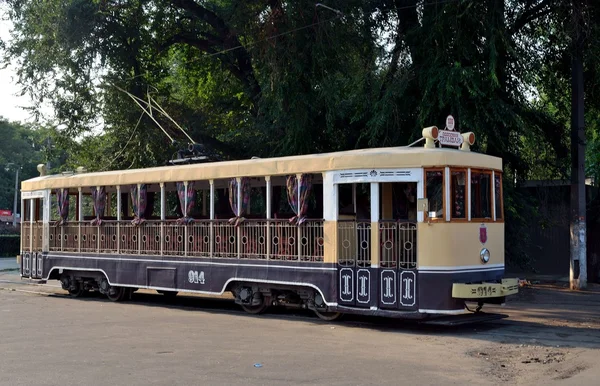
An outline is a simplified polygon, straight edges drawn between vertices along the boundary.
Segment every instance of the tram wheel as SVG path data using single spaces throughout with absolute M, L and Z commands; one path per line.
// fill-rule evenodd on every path
M 83 296 L 86 291 L 84 290 L 82 285 L 80 284 L 82 283 L 76 283 L 76 287 L 73 289 L 68 289 L 68 292 L 71 297 L 79 297 Z
M 158 291 L 157 289 L 157 293 L 161 294 L 166 297 L 169 298 L 173 298 L 177 296 L 178 292 L 178 291 L 159 290 Z
M 261 295 L 261 300 L 262 302 L 258 305 L 241 305 L 242 309 L 248 313 L 253 314 L 260 314 L 266 311 L 270 304 L 270 298 L 262 296 Z
M 315 309 L 314 311 L 317 316 L 321 319 L 325 321 L 334 321 L 338 319 L 342 316 L 342 313 L 338 312 L 323 312 Z
M 126 288 L 120 287 L 112 287 L 108 292 L 107 296 L 110 301 L 116 302 L 120 301 L 124 299 L 126 294 Z

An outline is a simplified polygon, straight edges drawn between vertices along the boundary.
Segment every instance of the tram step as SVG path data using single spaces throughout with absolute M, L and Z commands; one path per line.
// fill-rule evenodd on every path
M 455 326 L 478 323 L 507 318 L 509 316 L 505 314 L 486 313 L 482 312 L 466 314 L 447 316 L 441 317 L 434 319 L 426 320 L 419 323 L 429 325 L 450 326 Z

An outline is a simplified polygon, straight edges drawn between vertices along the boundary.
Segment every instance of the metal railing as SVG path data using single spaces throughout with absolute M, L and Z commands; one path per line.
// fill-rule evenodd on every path
M 39 221 L 33 223 L 33 230 L 32 241 L 33 239 L 32 247 L 34 252 L 38 251 L 42 251 L 43 241 L 43 229 L 44 225 L 43 222 Z
M 24 222 L 21 224 L 22 250 L 26 252 L 30 252 L 31 250 L 31 226 L 29 222 Z
M 342 266 L 349 267 L 357 266 L 362 267 L 366 267 L 370 266 L 371 258 L 370 254 L 371 250 L 371 222 L 360 222 L 343 220 L 338 222 L 338 264 Z
M 237 227 L 227 220 L 199 220 L 186 224 L 171 220 L 164 221 L 148 220 L 136 226 L 128 221 L 103 221 L 101 225 L 93 225 L 89 222 L 69 222 L 62 225 L 50 224 L 49 235 L 49 251 L 93 253 L 149 254 L 154 255 L 213 257 L 284 260 L 292 260 L 310 262 L 323 262 L 324 247 L 323 220 L 308 220 L 300 226 L 290 224 L 288 220 L 246 220 Z M 30 227 L 24 224 L 23 229 L 25 247 L 29 246 Z M 38 231 L 42 234 L 42 223 Z
M 266 220 L 245 220 L 240 227 L 240 257 L 245 258 L 265 259 L 267 256 L 267 228 L 270 223 Z
M 381 267 L 408 269 L 416 269 L 417 247 L 417 224 L 413 222 L 380 221 L 379 226 L 380 248 L 380 263 Z

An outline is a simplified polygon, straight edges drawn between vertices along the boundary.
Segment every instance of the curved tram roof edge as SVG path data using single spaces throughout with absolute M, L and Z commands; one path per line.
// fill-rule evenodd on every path
M 225 179 L 235 177 L 253 177 L 285 175 L 303 173 L 316 173 L 337 170 L 407 168 L 412 167 L 458 166 L 498 170 L 502 170 L 502 162 L 500 158 L 474 152 L 449 149 L 402 148 L 394 147 L 392 148 L 376 148 L 317 154 L 271 158 L 228 161 L 200 164 L 155 167 L 149 168 L 86 173 L 67 175 L 52 175 L 36 177 L 22 182 L 22 191 L 58 188 L 70 188 L 96 186 L 128 185 L 140 183 L 150 183 Z

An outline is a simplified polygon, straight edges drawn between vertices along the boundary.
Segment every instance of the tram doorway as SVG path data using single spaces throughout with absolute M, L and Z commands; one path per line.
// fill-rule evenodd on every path
M 380 183 L 351 183 L 338 185 L 338 303 L 343 306 L 367 308 L 374 307 L 380 308 L 413 310 L 417 307 L 416 296 L 416 240 L 417 218 L 417 182 L 384 182 Z
M 378 226 L 379 246 L 379 267 L 377 277 L 379 281 L 378 292 L 379 298 L 377 307 L 389 309 L 413 310 L 417 308 L 417 294 L 416 290 L 417 274 L 416 270 L 417 232 L 417 182 L 395 182 L 381 184 L 380 195 L 381 209 Z
M 372 234 L 371 197 L 371 183 L 356 183 L 352 184 L 338 184 L 338 207 L 339 211 L 338 222 L 338 270 L 339 274 L 338 301 L 341 305 L 363 307 L 370 307 L 371 299 L 370 279 Z

